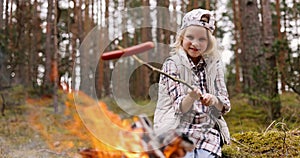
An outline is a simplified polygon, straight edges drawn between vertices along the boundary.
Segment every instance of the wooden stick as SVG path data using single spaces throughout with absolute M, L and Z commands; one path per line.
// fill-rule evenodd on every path
M 166 73 L 155 67 L 154 67 L 151 65 L 145 62 L 139 58 L 135 55 L 130 56 L 135 59 L 135 60 L 141 64 L 143 64 L 149 68 L 153 71 L 157 72 L 164 75 L 169 78 L 176 82 L 177 82 L 181 83 L 185 85 L 192 90 L 195 89 L 192 86 L 183 80 L 180 79 L 172 76 Z
M 129 55 L 135 60 L 141 64 L 146 66 L 152 70 L 152 71 L 157 72 L 160 74 L 162 74 L 176 82 L 182 83 L 183 84 L 189 88 L 189 89 L 194 90 L 194 88 L 189 84 L 185 81 L 183 80 L 170 75 L 151 65 L 145 62 L 141 59 L 137 57 L 134 53 L 130 53 L 130 51 L 126 51 L 131 54 Z M 120 52 L 125 52 L 125 49 L 121 46 L 117 45 L 117 49 L 118 48 Z M 112 58 L 114 55 L 112 52 L 107 59 L 112 59 Z M 144 46 L 141 47 L 144 49 Z M 202 98 L 202 96 L 199 97 Z M 140 53 L 140 50 L 139 51 Z

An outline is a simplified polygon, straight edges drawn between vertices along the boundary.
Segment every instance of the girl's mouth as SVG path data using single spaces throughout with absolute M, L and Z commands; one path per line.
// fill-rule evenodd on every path
M 194 48 L 188 48 L 194 51 L 200 51 L 200 49 Z

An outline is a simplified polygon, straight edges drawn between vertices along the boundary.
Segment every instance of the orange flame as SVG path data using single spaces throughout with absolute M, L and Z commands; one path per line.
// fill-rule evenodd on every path
M 80 98 L 79 105 L 76 106 L 78 113 L 82 113 L 80 118 L 78 114 L 73 115 L 75 122 L 72 126 L 68 126 L 69 130 L 80 137 L 81 133 L 77 133 L 79 128 L 78 126 L 84 126 L 83 122 L 87 128 L 88 125 L 88 128 L 93 127 L 93 129 L 88 129 L 94 134 L 89 134 L 88 138 L 93 144 L 93 153 L 98 155 L 93 157 L 103 157 L 107 158 L 114 157 L 125 157 L 132 158 L 139 157 L 148 158 L 148 154 L 143 152 L 133 152 L 136 151 L 143 151 L 143 147 L 141 142 L 141 135 L 138 134 L 143 132 L 142 129 L 132 129 L 131 126 L 135 119 L 131 120 L 122 120 L 119 115 L 112 113 L 114 112 L 109 111 L 105 103 L 101 102 L 97 102 L 98 106 L 94 106 L 95 102 L 92 98 L 84 94 L 79 92 Z M 70 109 L 74 109 L 75 105 L 73 95 L 68 95 L 68 100 L 66 104 L 68 108 L 66 109 L 65 114 L 67 115 L 71 114 Z M 101 137 L 97 136 L 97 132 L 102 132 L 104 136 L 108 137 L 110 139 L 109 142 L 101 141 Z M 111 127 L 107 127 L 107 124 L 103 120 L 107 119 L 108 118 L 111 124 Z M 106 131 L 110 129 L 112 131 Z M 129 131 L 127 132 L 121 132 L 123 131 Z M 136 134 L 132 134 L 133 131 Z M 81 153 L 84 154 L 84 151 Z M 113 144 L 109 143 L 113 142 Z
M 98 102 L 81 92 L 77 92 L 77 94 L 71 93 L 67 93 L 67 99 L 65 103 L 66 107 L 64 113 L 64 118 L 68 118 L 63 121 L 57 120 L 56 116 L 50 115 L 45 116 L 38 112 L 39 108 L 33 108 L 29 120 L 35 129 L 40 132 L 42 136 L 46 139 L 50 148 L 57 151 L 67 150 L 78 146 L 89 148 L 79 151 L 83 158 L 89 157 L 90 158 L 121 158 L 119 157 L 128 158 L 150 158 L 149 152 L 153 151 L 144 151 L 147 146 L 142 138 L 145 129 L 139 128 L 132 128 L 132 124 L 140 121 L 138 117 L 134 117 L 131 119 L 121 119 L 120 116 L 110 111 L 103 102 Z M 166 146 L 163 152 L 166 158 L 173 157 L 174 153 L 178 155 L 183 155 L 177 152 L 183 152 L 183 150 L 179 150 L 182 146 L 182 139 L 177 137 L 170 145 Z M 73 139 L 67 141 L 64 135 L 60 132 L 56 132 L 51 131 L 51 126 L 54 124 L 63 130 L 67 131 L 68 135 L 72 135 Z M 42 118 L 46 116 L 49 122 L 44 122 L 38 118 Z M 45 98 L 39 101 L 47 104 L 51 101 L 47 101 Z M 28 100 L 28 103 L 35 103 L 39 100 Z M 80 140 L 75 142 L 74 140 L 74 136 Z M 77 95 L 77 99 L 73 96 Z

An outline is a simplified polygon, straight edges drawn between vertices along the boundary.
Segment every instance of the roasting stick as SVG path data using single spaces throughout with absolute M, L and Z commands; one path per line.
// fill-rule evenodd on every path
M 145 65 L 153 71 L 155 72 L 155 71 L 166 76 L 176 82 L 182 83 L 183 84 L 192 90 L 194 90 L 194 88 L 189 84 L 183 80 L 172 76 L 164 72 L 159 69 L 158 69 L 147 63 L 142 60 L 135 55 L 130 56 L 135 59 L 135 60 L 141 64 L 144 64 Z M 200 96 L 200 100 L 204 99 L 203 98 L 201 94 Z
M 166 76 L 176 82 L 177 82 L 181 83 L 185 85 L 192 90 L 194 89 L 191 85 L 186 82 L 185 81 L 178 78 L 176 78 L 166 73 L 155 67 L 154 67 L 151 65 L 145 62 L 139 58 L 135 55 L 132 55 L 132 59 L 133 58 L 138 62 L 141 64 L 143 64 L 152 70 L 152 71 L 157 72 Z
M 157 72 L 160 74 L 162 74 L 176 82 L 182 83 L 183 84 L 189 88 L 189 89 L 194 90 L 194 88 L 189 84 L 183 80 L 172 76 L 149 64 L 144 61 L 136 56 L 135 54 L 137 54 L 153 48 L 154 46 L 153 42 L 147 42 L 134 46 L 126 48 L 124 48 L 121 46 L 117 45 L 117 48 L 120 50 L 110 51 L 112 52 L 103 53 L 101 57 L 104 60 L 110 60 L 122 57 L 123 56 L 129 56 L 141 64 L 145 65 L 146 66 L 150 69 L 155 72 Z M 202 97 L 201 95 L 200 97 Z

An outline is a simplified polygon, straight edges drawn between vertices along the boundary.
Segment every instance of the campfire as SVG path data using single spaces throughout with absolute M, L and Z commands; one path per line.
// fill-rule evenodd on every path
M 169 158 L 173 157 L 184 156 L 185 152 L 193 149 L 193 145 L 185 136 L 181 135 L 178 131 L 174 130 L 160 136 L 155 135 L 153 131 L 151 121 L 144 115 L 135 116 L 130 119 L 126 119 L 122 120 L 118 115 L 108 110 L 106 104 L 102 102 L 96 102 L 84 94 L 80 94 L 82 99 L 83 95 L 85 101 L 76 104 L 76 108 L 84 124 L 93 135 L 91 140 L 94 146 L 79 150 L 79 154 L 84 158 L 157 158 Z M 108 119 L 110 124 L 107 123 Z M 71 105 L 69 102 L 67 105 Z M 87 102 L 90 105 L 86 105 Z

